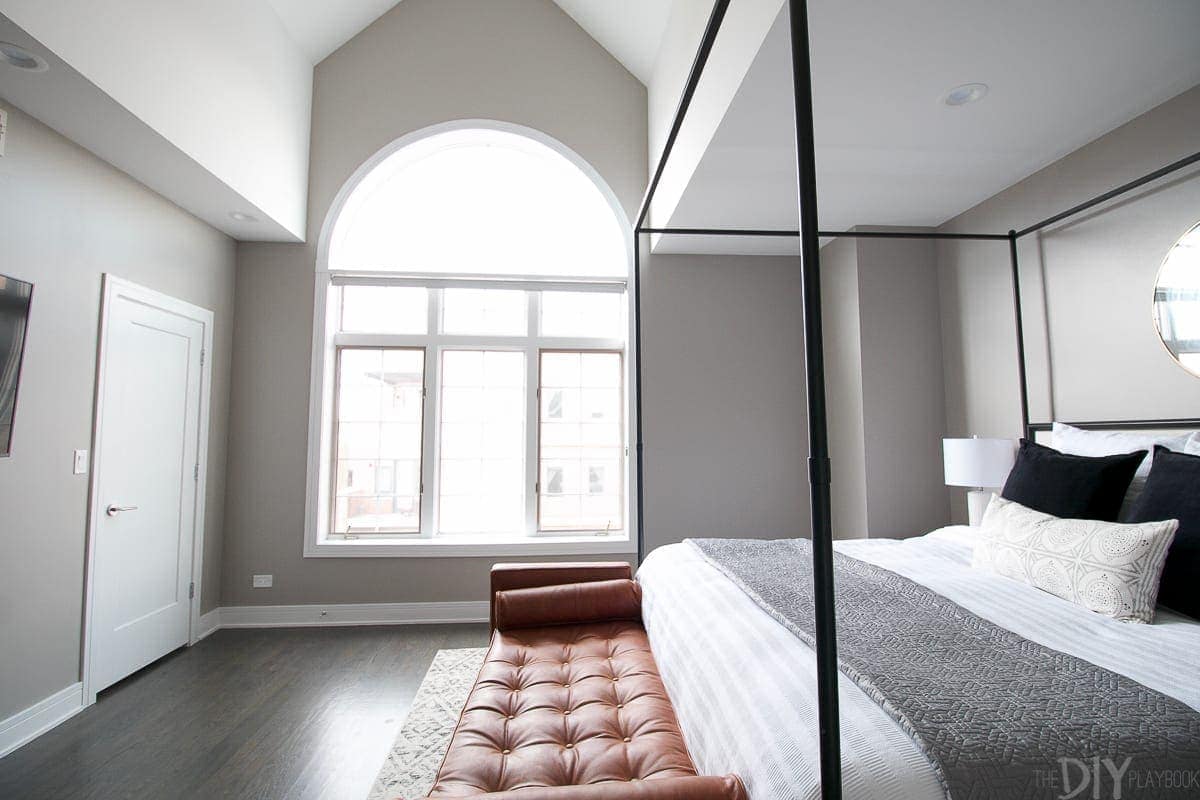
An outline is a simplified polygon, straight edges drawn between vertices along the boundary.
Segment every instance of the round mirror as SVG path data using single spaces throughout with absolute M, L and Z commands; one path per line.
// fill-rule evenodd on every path
M 1200 223 L 1197 223 L 1177 241 L 1168 253 L 1158 274 L 1154 297 L 1154 316 L 1157 329 L 1163 344 L 1181 366 L 1193 374 L 1200 377 Z

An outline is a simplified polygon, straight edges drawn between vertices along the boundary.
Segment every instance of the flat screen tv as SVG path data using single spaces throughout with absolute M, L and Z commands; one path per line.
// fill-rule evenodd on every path
M 11 449 L 17 394 L 33 287 L 31 283 L 0 275 L 0 458 L 11 455 Z

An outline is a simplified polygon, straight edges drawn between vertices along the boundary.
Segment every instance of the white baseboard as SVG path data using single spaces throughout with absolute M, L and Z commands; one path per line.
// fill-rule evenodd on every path
M 0 722 L 0 757 L 7 755 L 38 736 L 73 716 L 84 708 L 84 700 L 82 683 L 75 683 Z
M 218 630 L 221 626 L 221 608 L 218 607 L 200 616 L 199 621 L 199 628 L 195 637 L 194 642 L 198 642 Z
M 465 601 L 461 602 L 432 602 L 265 606 L 223 607 L 209 614 L 219 613 L 219 628 L 256 628 L 324 626 L 425 624 L 486 622 L 489 617 L 489 605 L 487 601 Z

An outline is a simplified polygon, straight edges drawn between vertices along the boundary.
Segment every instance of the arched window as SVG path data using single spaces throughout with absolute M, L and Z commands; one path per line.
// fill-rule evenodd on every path
M 528 136 L 499 130 L 468 128 L 434 134 L 399 149 L 373 168 L 350 193 L 334 226 L 328 265 L 332 270 L 388 270 L 459 274 L 602 277 L 625 277 L 629 271 L 624 226 L 593 178 L 557 150 Z
M 628 223 L 598 176 L 572 152 L 534 131 L 490 125 L 456 125 L 405 139 L 364 167 L 344 190 L 327 223 L 318 270 L 318 332 L 315 344 L 313 420 L 310 430 L 309 555 L 547 552 L 625 552 L 629 551 L 627 343 L 630 331 L 626 283 L 629 271 Z

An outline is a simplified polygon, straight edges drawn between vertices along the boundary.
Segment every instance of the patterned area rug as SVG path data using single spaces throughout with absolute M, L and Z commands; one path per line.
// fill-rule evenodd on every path
M 431 787 L 462 709 L 487 652 L 485 648 L 441 649 L 436 655 L 417 692 L 410 710 L 393 746 L 381 769 L 367 800 L 418 800 L 424 797 Z

